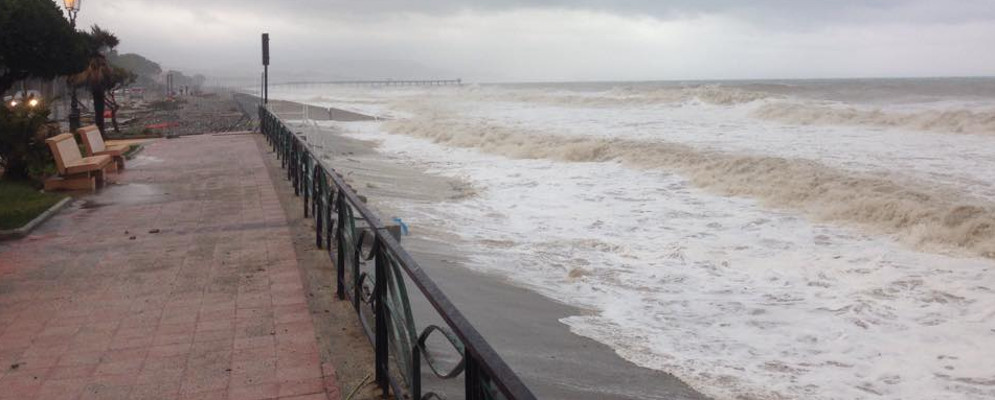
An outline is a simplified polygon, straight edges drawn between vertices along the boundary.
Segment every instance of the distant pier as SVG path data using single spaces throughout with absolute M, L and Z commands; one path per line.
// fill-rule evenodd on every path
M 274 86 L 307 87 L 317 85 L 333 85 L 356 86 L 384 87 L 421 86 L 462 86 L 462 79 L 422 80 L 399 80 L 387 79 L 385 80 L 345 80 L 323 81 L 301 81 L 278 83 L 270 83 Z

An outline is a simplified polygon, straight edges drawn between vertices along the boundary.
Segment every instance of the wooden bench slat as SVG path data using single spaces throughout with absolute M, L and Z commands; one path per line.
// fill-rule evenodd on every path
M 66 166 L 67 173 L 70 174 L 101 170 L 114 160 L 108 155 L 99 155 L 97 156 L 87 157 L 77 162 L 75 162 Z

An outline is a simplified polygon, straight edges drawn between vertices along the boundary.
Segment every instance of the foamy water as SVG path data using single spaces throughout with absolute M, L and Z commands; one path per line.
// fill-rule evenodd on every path
M 331 90 L 285 93 L 282 98 L 314 101 L 395 118 L 387 122 L 332 124 L 350 135 L 382 142 L 380 150 L 442 174 L 470 180 L 479 195 L 445 204 L 393 205 L 416 230 L 419 224 L 443 224 L 466 240 L 472 268 L 499 274 L 550 297 L 593 310 L 591 314 L 563 319 L 575 332 L 610 345 L 624 357 L 640 365 L 673 373 L 704 393 L 720 398 L 909 399 L 995 398 L 995 264 L 991 259 L 995 153 L 983 116 L 995 104 L 976 93 L 958 98 L 954 89 L 926 95 L 885 93 L 871 99 L 821 98 L 813 88 L 760 90 L 756 87 L 626 88 L 492 87 L 434 90 Z M 919 121 L 892 123 L 860 115 L 842 122 L 837 117 L 793 119 L 768 112 L 779 106 L 862 110 L 875 115 L 923 115 Z M 963 115 L 965 123 L 920 124 L 928 115 Z

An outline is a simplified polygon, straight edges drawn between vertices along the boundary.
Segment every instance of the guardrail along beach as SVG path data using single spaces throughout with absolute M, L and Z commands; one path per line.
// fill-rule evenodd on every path
M 326 249 L 335 267 L 337 279 L 336 295 L 340 299 L 350 301 L 375 351 L 375 383 L 395 399 L 442 399 L 444 395 L 422 389 L 422 368 L 425 364 L 437 378 L 448 380 L 463 376 L 466 399 L 536 399 L 533 394 L 394 237 L 383 220 L 368 207 L 336 171 L 324 163 L 303 138 L 294 133 L 278 116 L 264 105 L 258 107 L 260 129 L 280 160 L 297 196 L 301 197 L 305 216 L 314 220 L 316 246 Z M 413 316 L 406 280 L 412 282 L 443 321 L 443 325 L 417 323 Z M 460 356 L 455 365 L 445 368 L 427 342 L 433 334 L 442 336 Z
M 273 82 L 268 85 L 273 86 L 279 86 L 296 88 L 303 87 L 310 87 L 320 85 L 357 86 L 366 87 L 393 87 L 416 86 L 462 86 L 462 79 L 415 80 L 400 80 L 388 79 L 386 80 L 343 80 L 321 81 L 295 81 L 279 83 Z

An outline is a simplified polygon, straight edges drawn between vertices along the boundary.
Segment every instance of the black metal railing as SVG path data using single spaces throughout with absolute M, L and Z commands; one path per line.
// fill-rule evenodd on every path
M 413 398 L 419 400 L 444 397 L 434 392 L 422 392 L 422 367 L 423 360 L 437 378 L 447 380 L 463 375 L 466 399 L 535 399 L 533 394 L 391 234 L 387 226 L 366 205 L 335 170 L 324 164 L 303 139 L 293 132 L 272 112 L 264 106 L 259 106 L 260 128 L 281 161 L 297 195 L 302 197 L 305 217 L 314 219 L 317 247 L 326 249 L 335 260 L 337 281 L 336 294 L 340 300 L 350 300 L 368 337 L 375 348 L 375 381 L 386 395 L 392 394 L 395 399 Z M 418 334 L 407 291 L 405 276 L 414 283 L 444 322 L 444 326 L 428 324 Z M 458 361 L 446 371 L 426 343 L 433 333 L 440 333 L 458 354 Z

